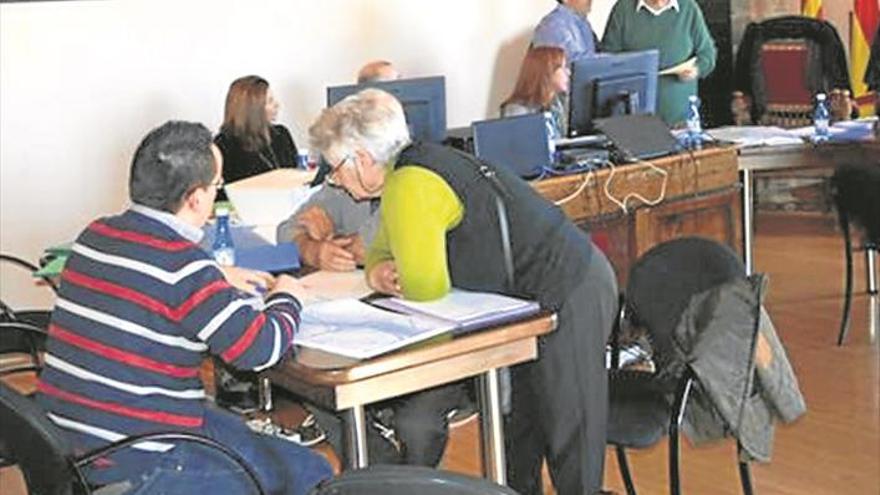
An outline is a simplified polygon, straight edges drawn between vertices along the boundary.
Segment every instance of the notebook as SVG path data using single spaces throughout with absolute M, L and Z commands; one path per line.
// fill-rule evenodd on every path
M 678 146 L 677 141 L 663 121 L 655 115 L 625 115 L 594 120 L 594 126 L 608 138 L 619 153 L 619 158 L 625 161 L 644 160 L 664 156 L 677 152 Z

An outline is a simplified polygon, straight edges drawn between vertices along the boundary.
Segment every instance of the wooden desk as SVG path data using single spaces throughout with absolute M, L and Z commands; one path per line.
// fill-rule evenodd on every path
M 628 201 L 626 213 L 606 196 L 605 187 L 615 198 L 623 198 L 627 193 L 636 192 L 648 199 L 659 198 L 663 184 L 662 175 L 643 164 L 633 164 L 597 171 L 582 190 L 587 173 L 552 178 L 533 182 L 533 186 L 542 196 L 552 201 L 568 200 L 560 207 L 576 223 L 591 230 L 597 243 L 602 246 L 615 268 L 621 287 L 625 282 L 630 266 L 645 252 L 656 244 L 687 235 L 698 235 L 714 239 L 738 250 L 742 249 L 739 216 L 740 202 L 737 152 L 733 147 L 709 149 L 657 159 L 649 162 L 668 173 L 665 195 L 657 205 L 650 206 L 636 200 Z
M 753 253 L 754 207 L 754 184 L 755 174 L 764 175 L 787 173 L 797 170 L 813 176 L 830 177 L 836 166 L 847 163 L 863 163 L 880 161 L 880 140 L 862 142 L 846 143 L 824 143 L 818 146 L 809 144 L 775 147 L 745 148 L 739 150 L 739 169 L 741 174 L 743 211 L 742 219 L 743 251 L 747 272 L 752 273 L 754 268 Z
M 344 412 L 346 428 L 346 449 L 351 467 L 357 468 L 367 466 L 365 405 L 479 375 L 479 402 L 481 414 L 482 444 L 485 474 L 496 483 L 506 484 L 503 432 L 498 384 L 498 369 L 538 358 L 537 338 L 555 329 L 557 317 L 552 313 L 536 317 L 465 335 L 451 340 L 414 347 L 370 360 L 358 361 L 300 347 L 297 356 L 266 372 L 272 383 L 295 393 L 324 408 Z

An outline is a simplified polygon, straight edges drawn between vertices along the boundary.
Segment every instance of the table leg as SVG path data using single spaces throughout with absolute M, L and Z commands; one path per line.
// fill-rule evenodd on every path
M 489 369 L 479 377 L 479 393 L 482 442 L 481 442 L 484 476 L 496 483 L 506 486 L 506 461 L 504 449 L 504 438 L 499 387 L 499 377 L 497 369 Z
M 869 336 L 872 343 L 877 340 L 878 327 L 880 327 L 880 303 L 880 287 L 878 287 L 878 271 L 877 260 L 878 246 L 870 245 L 866 249 L 867 291 L 869 295 L 868 301 L 869 309 Z
M 363 405 L 357 405 L 348 410 L 344 411 L 345 434 L 344 445 L 346 450 L 349 467 L 353 469 L 365 468 L 368 464 L 368 459 L 366 433 L 366 419 Z
M 742 224 L 744 264 L 748 275 L 753 274 L 753 233 L 754 197 L 752 172 L 748 169 L 741 170 L 742 190 Z
M 258 378 L 258 388 L 259 406 L 261 411 L 268 412 L 273 410 L 274 406 L 272 392 L 272 385 L 269 378 L 262 376 Z

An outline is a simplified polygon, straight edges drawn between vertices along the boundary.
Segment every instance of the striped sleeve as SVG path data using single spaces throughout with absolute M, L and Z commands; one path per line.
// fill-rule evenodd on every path
M 219 357 L 225 362 L 238 369 L 260 371 L 277 364 L 290 349 L 295 333 L 299 326 L 301 305 L 294 296 L 282 293 L 274 294 L 265 301 L 237 290 L 225 281 L 219 269 L 213 268 L 201 272 L 200 287 L 222 287 L 214 290 L 209 297 L 202 298 L 181 323 L 193 338 L 207 344 L 210 353 Z

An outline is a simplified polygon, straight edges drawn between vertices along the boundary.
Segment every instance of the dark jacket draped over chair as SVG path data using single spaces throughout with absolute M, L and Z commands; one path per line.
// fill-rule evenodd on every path
M 672 340 L 674 358 L 663 373 L 676 373 L 675 367 L 689 366 L 696 377 L 697 384 L 685 412 L 684 433 L 696 444 L 731 436 L 735 437 L 743 447 L 742 454 L 750 460 L 770 461 L 775 419 L 790 423 L 805 413 L 806 406 L 795 375 L 773 325 L 762 305 L 765 276 L 757 275 L 749 278 L 735 280 L 694 295 L 682 314 Z
M 748 25 L 737 52 L 734 73 L 735 89 L 752 98 L 751 114 L 753 122 L 759 122 L 760 116 L 764 114 L 767 103 L 760 61 L 761 47 L 767 41 L 795 39 L 807 41 L 810 47 L 807 71 L 808 84 L 813 93 L 821 91 L 828 93 L 833 89 L 842 89 L 852 91 L 845 50 L 839 34 L 830 22 L 801 16 L 783 16 Z

